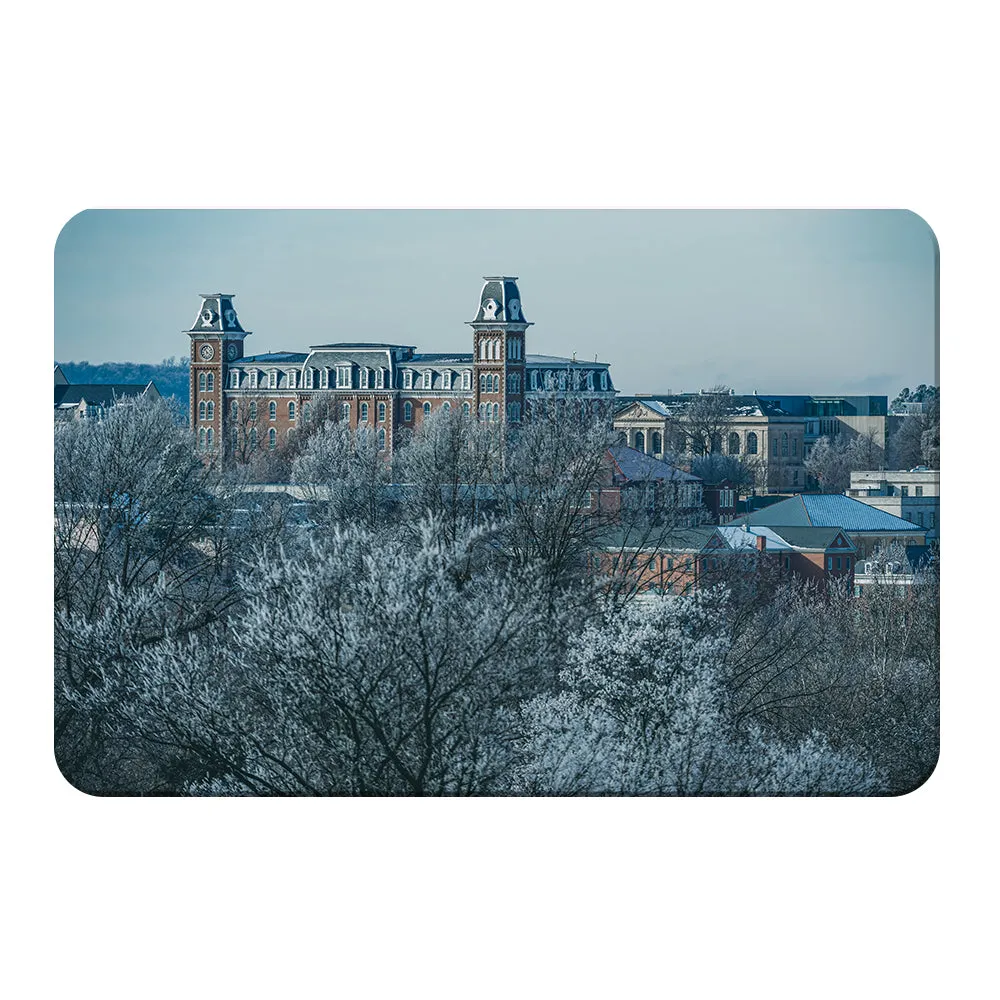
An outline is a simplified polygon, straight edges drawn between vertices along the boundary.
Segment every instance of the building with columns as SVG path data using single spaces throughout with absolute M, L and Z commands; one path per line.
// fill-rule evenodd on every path
M 244 461 L 256 450 L 281 448 L 301 426 L 328 413 L 354 428 L 370 427 L 380 448 L 390 455 L 404 429 L 416 429 L 430 412 L 457 409 L 482 421 L 515 427 L 537 408 L 556 406 L 572 419 L 611 419 L 616 394 L 607 363 L 527 353 L 527 333 L 532 324 L 524 316 L 516 276 L 485 277 L 474 318 L 467 323 L 472 333 L 471 353 L 424 353 L 407 344 L 346 342 L 315 345 L 304 351 L 286 351 L 255 355 L 246 353 L 245 340 L 252 333 L 242 327 L 230 293 L 204 293 L 198 314 L 187 333 L 191 347 L 190 426 L 196 435 L 199 450 Z

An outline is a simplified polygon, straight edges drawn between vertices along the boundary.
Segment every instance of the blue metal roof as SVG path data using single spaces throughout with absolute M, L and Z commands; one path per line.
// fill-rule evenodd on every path
M 748 523 L 775 526 L 803 526 L 838 527 L 850 532 L 865 531 L 886 533 L 921 532 L 925 530 L 915 524 L 850 497 L 841 494 L 796 495 L 750 515 Z

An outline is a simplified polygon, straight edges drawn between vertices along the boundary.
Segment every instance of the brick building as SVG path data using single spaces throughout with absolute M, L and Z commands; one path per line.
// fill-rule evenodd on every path
M 256 355 L 245 354 L 245 339 L 252 334 L 241 326 L 230 293 L 203 293 L 200 311 L 187 333 L 191 344 L 190 423 L 200 450 L 244 460 L 255 450 L 281 448 L 302 424 L 326 414 L 375 432 L 379 446 L 391 455 L 402 429 L 416 429 L 428 413 L 455 408 L 484 421 L 516 426 L 536 408 L 558 406 L 573 418 L 611 418 L 615 393 L 608 364 L 527 353 L 528 322 L 524 316 L 516 277 L 485 277 L 475 316 L 471 321 L 471 353 L 421 353 L 413 346 L 388 343 L 336 343 L 313 346 L 304 352 L 287 351 Z

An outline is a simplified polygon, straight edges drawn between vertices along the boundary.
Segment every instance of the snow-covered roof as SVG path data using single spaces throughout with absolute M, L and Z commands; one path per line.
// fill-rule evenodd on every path
M 697 483 L 701 481 L 699 477 L 690 474 L 650 455 L 624 445 L 615 445 L 607 450 L 622 476 L 631 481 L 662 480 Z

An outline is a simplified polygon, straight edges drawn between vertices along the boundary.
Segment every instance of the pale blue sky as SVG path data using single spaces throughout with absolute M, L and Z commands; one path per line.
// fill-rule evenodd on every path
M 517 274 L 529 331 L 528 351 L 610 361 L 616 387 L 623 392 L 691 391 L 724 382 L 739 392 L 894 393 L 903 386 L 935 382 L 936 244 L 930 229 L 916 214 L 900 211 L 458 211 L 119 211 L 86 211 L 67 222 L 55 250 L 55 361 L 155 361 L 188 353 L 187 329 L 198 311 L 198 292 L 233 291 L 250 352 L 305 349 L 312 344 L 354 340 L 409 343 L 424 351 L 470 351 L 469 329 L 484 274 Z

